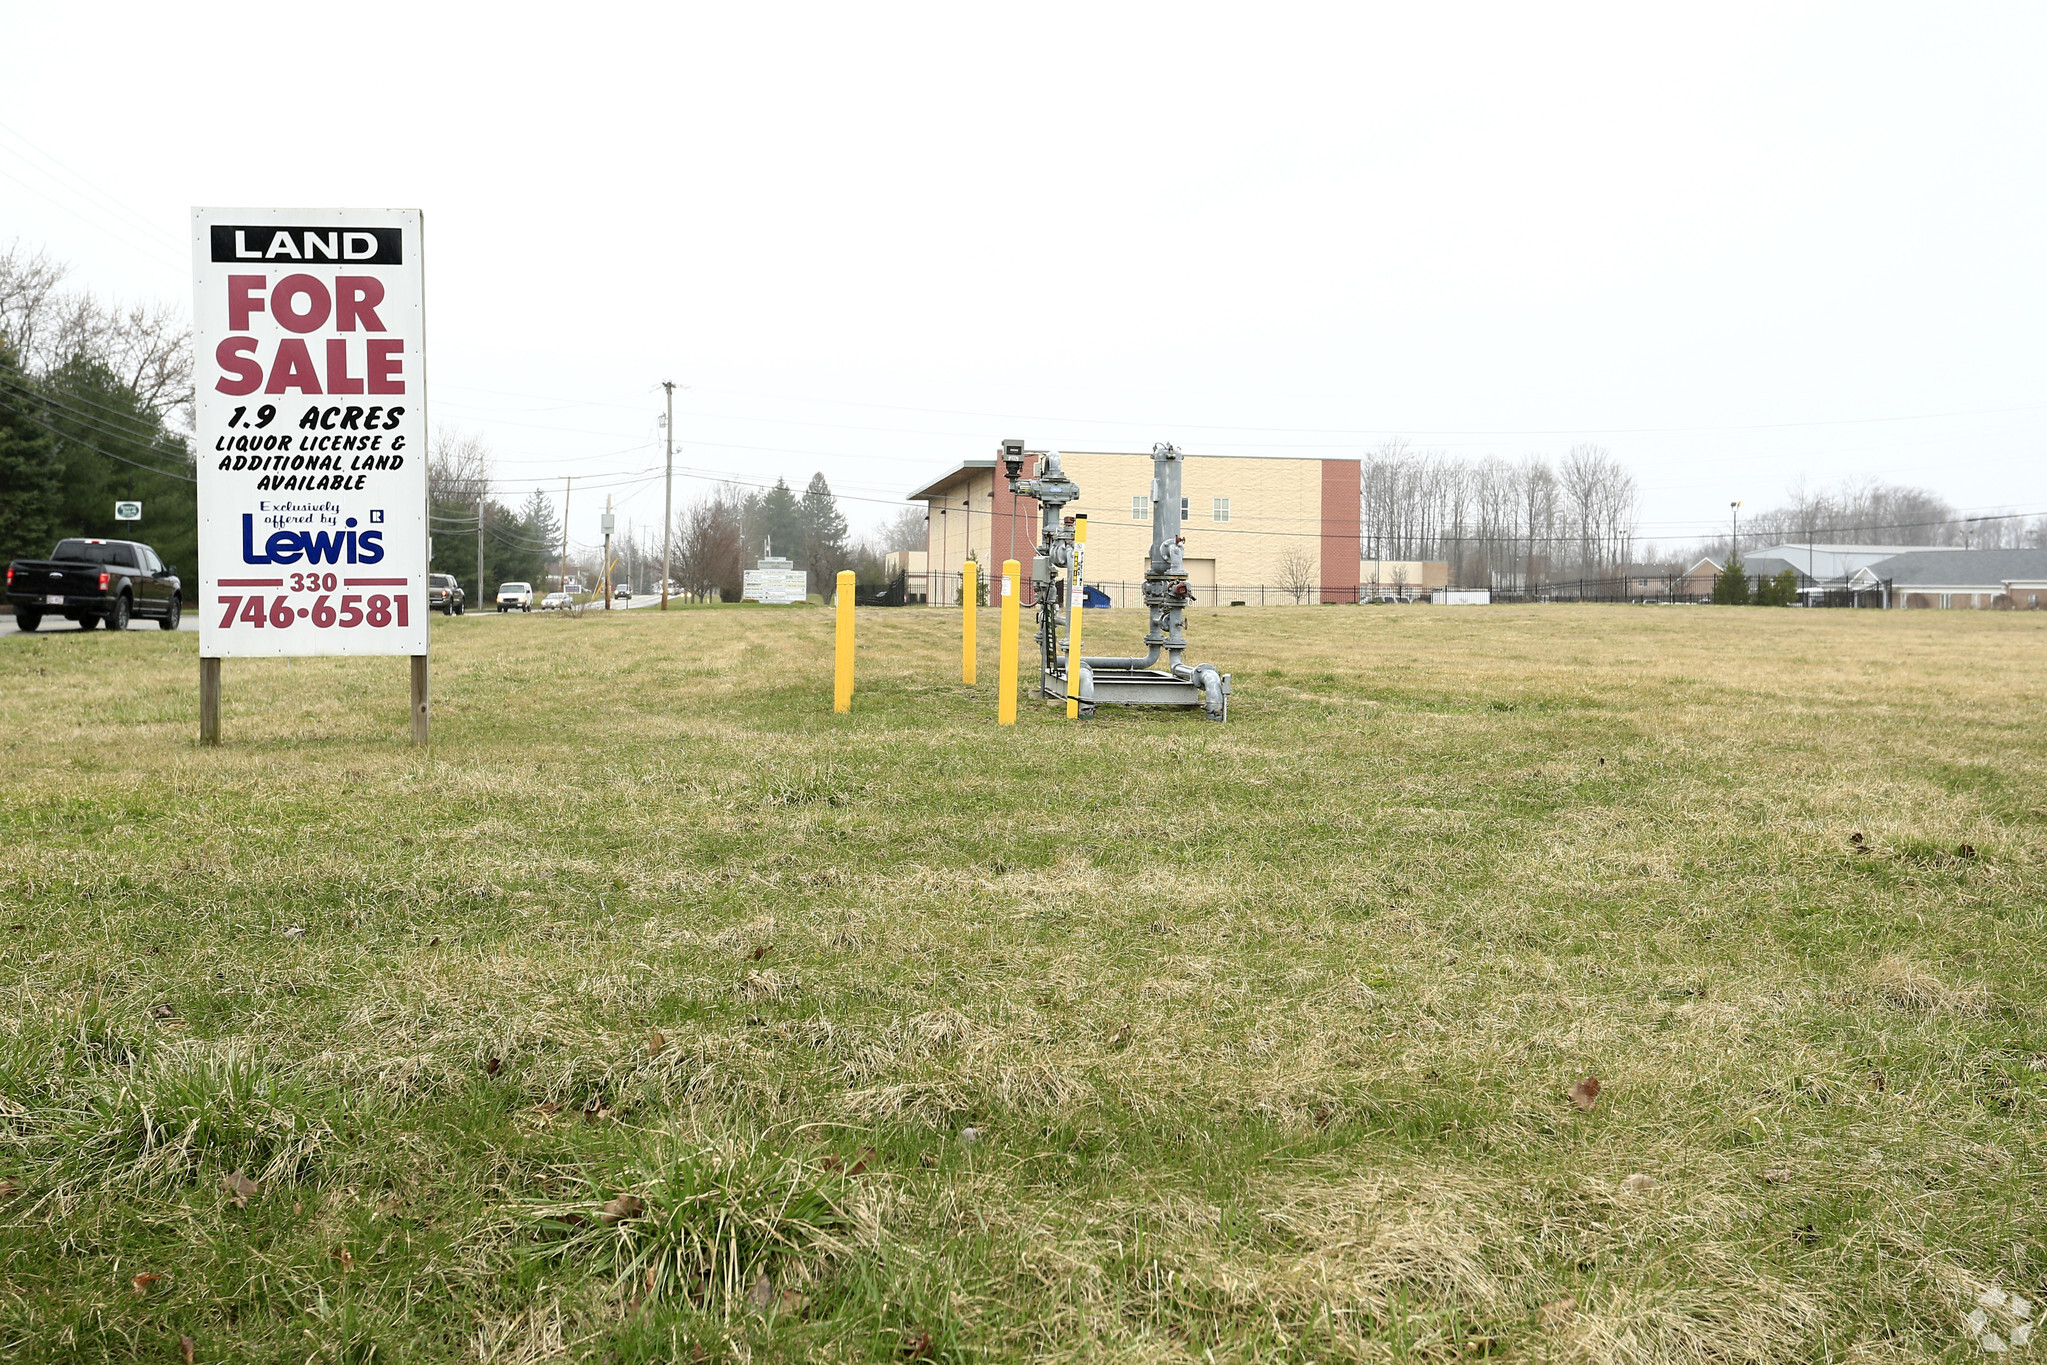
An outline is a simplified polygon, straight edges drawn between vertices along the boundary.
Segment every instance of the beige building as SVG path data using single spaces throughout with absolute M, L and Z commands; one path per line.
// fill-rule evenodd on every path
M 1360 461 L 1193 455 L 1184 464 L 1182 530 L 1189 584 L 1205 604 L 1357 601 L 1360 566 Z M 909 496 L 929 507 L 928 560 L 933 602 L 958 603 L 960 565 L 971 555 L 991 575 L 1006 558 L 1016 558 L 1028 580 L 1031 553 L 1040 533 L 1037 501 L 1011 495 L 996 459 L 970 460 Z M 1089 518 L 1085 581 L 1107 593 L 1114 606 L 1136 606 L 1152 529 L 1152 458 L 1148 453 L 1061 452 L 1063 468 L 1082 494 L 1066 511 Z

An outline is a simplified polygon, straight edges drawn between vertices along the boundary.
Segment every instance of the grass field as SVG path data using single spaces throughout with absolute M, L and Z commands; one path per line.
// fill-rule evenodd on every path
M 864 612 L 856 713 L 830 716 L 828 614 L 734 610 L 436 621 L 432 749 L 408 746 L 401 660 L 228 662 L 223 749 L 197 748 L 194 637 L 55 633 L 0 645 L 0 964 L 0 1357 L 34 1359 L 212 1361 L 1149 1360 L 1907 1361 L 1981 1354 L 1964 1320 L 1987 1289 L 2012 1292 L 1982 1329 L 2020 1340 L 2047 1287 L 2041 1176 L 2047 1042 L 2041 999 L 2047 817 L 2046 616 L 1558 607 L 1199 611 L 1196 654 L 1235 673 L 1231 723 L 1107 712 L 1083 728 L 1032 705 L 1012 732 L 992 725 L 995 616 L 983 616 L 981 687 L 962 688 L 949 612 Z M 1093 649 L 1135 647 L 1134 616 L 1090 614 Z M 1590 1111 L 1565 1092 L 1592 1075 L 1603 1083 Z

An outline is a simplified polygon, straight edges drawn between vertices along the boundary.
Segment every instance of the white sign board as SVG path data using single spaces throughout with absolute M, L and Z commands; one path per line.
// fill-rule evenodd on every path
M 421 213 L 413 209 L 195 209 L 193 219 L 199 541 L 201 656 L 212 657 L 349 654 L 425 655 L 428 649 L 425 406 Z
M 114 515 L 116 520 L 129 522 L 140 521 L 142 514 L 142 503 L 135 501 L 117 501 L 114 505 Z
M 807 602 L 807 575 L 805 571 L 777 569 L 744 570 L 742 600 L 770 604 L 801 604 Z

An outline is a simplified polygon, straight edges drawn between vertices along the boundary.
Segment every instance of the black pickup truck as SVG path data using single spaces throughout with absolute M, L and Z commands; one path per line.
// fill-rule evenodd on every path
M 48 560 L 16 560 L 7 567 L 6 593 L 20 631 L 35 631 L 46 617 L 65 617 L 90 631 L 104 620 L 110 629 L 126 630 L 131 617 L 156 620 L 163 630 L 177 630 L 182 613 L 182 584 L 173 567 L 165 565 L 150 546 L 132 541 L 74 538 L 59 540 Z

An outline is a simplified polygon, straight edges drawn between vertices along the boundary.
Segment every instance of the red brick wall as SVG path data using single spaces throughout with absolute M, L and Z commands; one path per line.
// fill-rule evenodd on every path
M 1322 602 L 1356 603 L 1358 595 L 1361 560 L 1361 488 L 1362 468 L 1360 460 L 1326 459 L 1322 461 L 1320 572 Z
M 985 568 L 991 580 L 990 606 L 999 606 L 999 580 L 1003 560 L 1014 558 L 1018 561 L 1022 606 L 1034 606 L 1031 574 L 1033 549 L 1037 542 L 1041 508 L 1037 499 L 1015 495 L 1010 490 L 1004 470 L 998 458 L 991 505 L 993 516 L 992 531 L 993 563 Z M 1028 456 L 1023 467 L 1024 477 L 1034 477 L 1036 470 L 1036 456 Z

